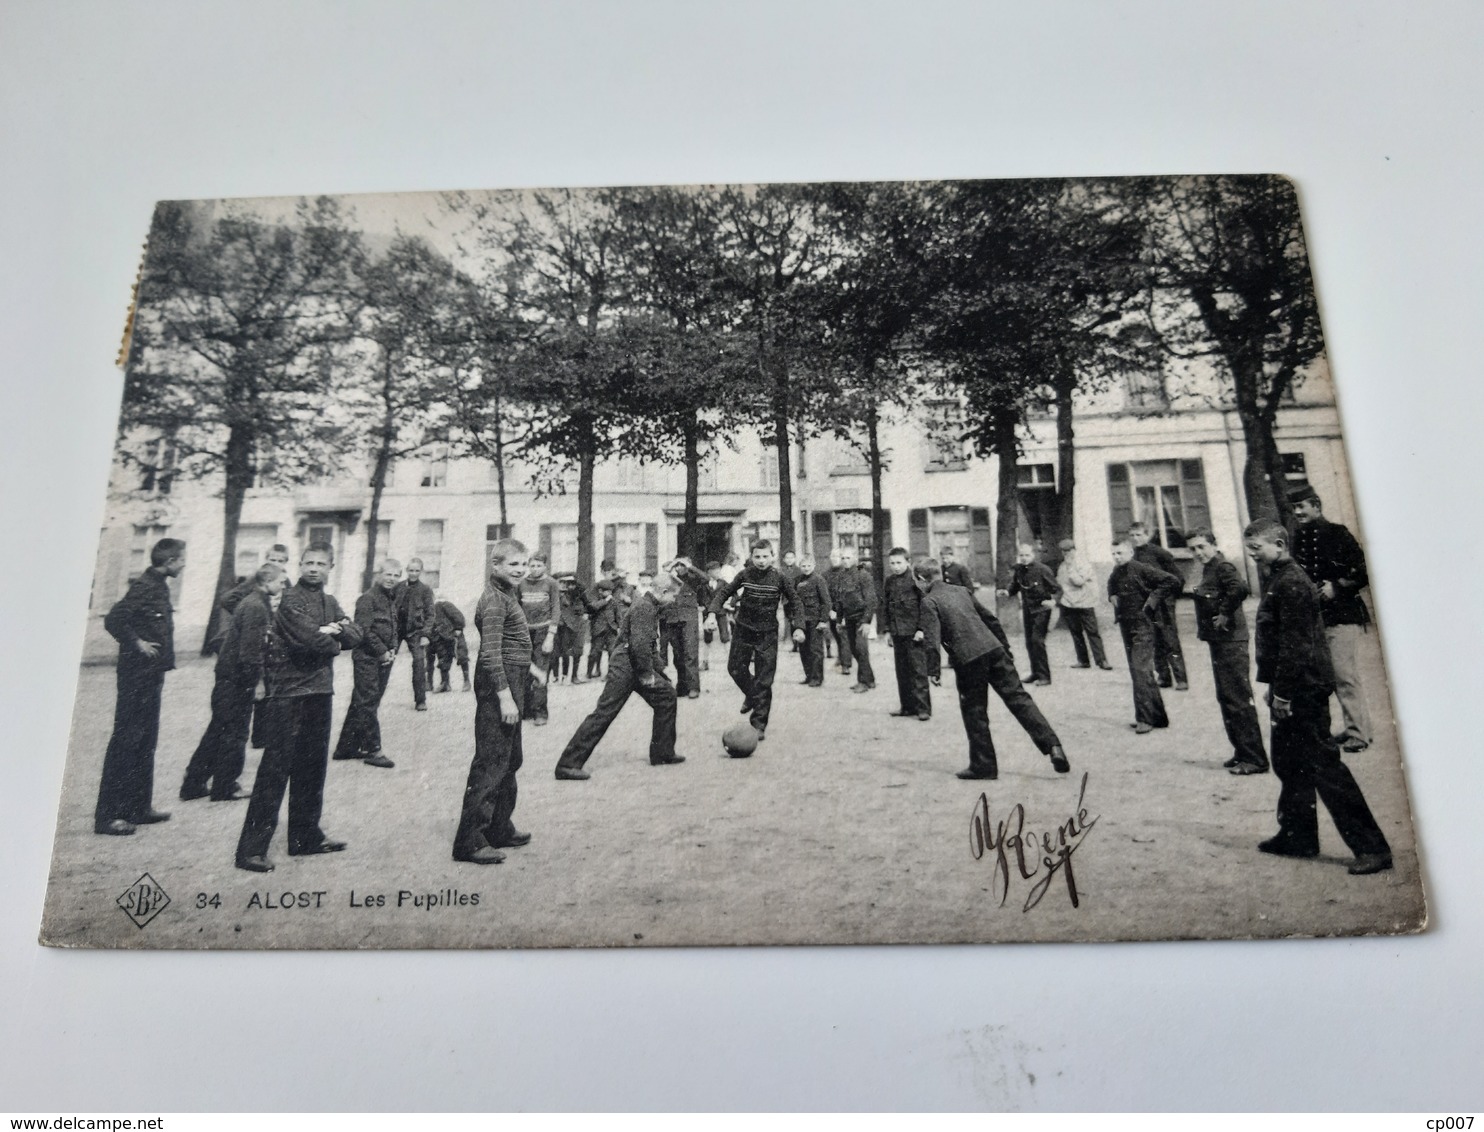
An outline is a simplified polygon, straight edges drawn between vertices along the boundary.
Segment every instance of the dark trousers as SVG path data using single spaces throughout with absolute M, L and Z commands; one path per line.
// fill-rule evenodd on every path
M 1186 683 L 1188 679 L 1176 621 L 1176 606 L 1174 600 L 1168 599 L 1161 604 L 1158 614 L 1153 620 L 1155 634 L 1154 651 L 1154 669 L 1160 685 L 1165 686 L 1175 683 Z
M 1085 667 L 1089 665 L 1089 647 L 1091 652 L 1091 662 L 1103 667 L 1108 665 L 1095 611 L 1091 608 L 1073 608 L 1062 606 L 1062 620 L 1071 635 L 1078 664 Z
M 1216 695 L 1227 735 L 1238 761 L 1261 767 L 1268 767 L 1268 761 L 1251 689 L 1248 644 L 1246 640 L 1208 641 L 1211 657 Z
M 924 645 L 927 669 L 927 673 L 931 681 L 936 682 L 940 680 L 942 669 L 942 654 L 939 648 Z
M 429 646 L 416 644 L 415 640 L 408 642 L 412 660 L 412 687 L 415 704 L 423 704 L 426 700 L 427 689 L 430 682 L 429 677 L 428 656 Z
M 121 662 L 116 673 L 117 692 L 113 732 L 105 753 L 95 814 L 95 826 L 102 826 L 114 820 L 132 821 L 151 811 L 155 752 L 157 743 L 164 671 L 154 667 Z
M 268 742 L 257 772 L 237 850 L 237 860 L 266 855 L 278 822 L 278 816 L 286 789 L 289 794 L 288 817 L 288 845 L 291 853 L 311 849 L 325 839 L 320 826 L 332 720 L 332 694 L 317 694 L 264 701 L 270 713 Z
M 515 831 L 512 819 L 518 793 L 516 775 L 523 762 L 521 719 L 510 726 L 502 722 L 498 696 L 491 690 L 476 687 L 475 748 L 463 798 L 460 820 L 454 842 L 453 855 L 456 859 L 466 857 L 480 849 L 508 844 Z M 520 683 L 510 682 L 518 707 L 521 702 Z M 507 682 L 518 674 L 507 672 Z
M 591 639 L 588 653 L 587 678 L 595 678 L 602 674 L 602 659 L 604 655 L 611 652 L 616 638 L 615 634 L 608 632 L 594 634 Z
M 693 690 L 700 691 L 699 660 L 699 631 L 696 616 L 692 615 L 684 620 L 662 623 L 660 641 L 661 665 L 667 664 L 669 655 L 673 653 L 676 672 L 675 688 L 677 695 L 687 695 Z
M 848 674 L 851 668 L 852 654 L 844 632 L 844 621 L 838 617 L 830 622 L 830 632 L 836 646 L 836 656 L 842 672 Z
M 1031 676 L 1034 680 L 1050 682 L 1051 676 L 1046 646 L 1046 640 L 1052 611 L 1041 608 L 1037 605 L 1022 605 L 1022 616 L 1028 657 L 1031 668 Z
M 927 646 L 907 638 L 892 636 L 895 672 L 901 711 L 908 716 L 931 712 L 930 687 L 928 669 Z
M 866 635 L 865 624 L 869 619 L 869 612 L 847 616 L 844 620 L 844 627 L 842 631 L 842 658 L 846 673 L 850 668 L 850 660 L 852 655 L 858 665 L 858 682 L 870 686 L 874 686 L 875 678 L 869 655 L 869 643 Z
M 771 627 L 754 630 L 737 623 L 733 628 L 728 663 L 728 671 L 737 686 L 753 704 L 750 720 L 752 726 L 760 732 L 765 731 L 769 720 L 778 649 L 778 638 Z
M 637 693 L 653 710 L 649 756 L 651 763 L 660 763 L 675 758 L 677 689 L 662 672 L 655 671 L 653 684 L 646 686 L 637 681 L 626 648 L 613 653 L 605 686 L 594 709 L 581 723 L 561 754 L 558 766 L 565 768 L 582 768 L 631 695 Z
M 1272 767 L 1281 784 L 1277 810 L 1280 836 L 1291 848 L 1303 852 L 1317 852 L 1319 845 L 1316 799 L 1324 803 L 1346 845 L 1357 855 L 1387 853 L 1389 846 L 1349 768 L 1342 761 L 1337 743 L 1330 734 L 1329 690 L 1299 692 L 1292 698 L 1292 714 L 1285 720 L 1273 723 L 1271 735 Z
M 1060 743 L 1058 737 L 1023 686 L 1012 658 L 1006 650 L 997 648 L 963 665 L 954 666 L 961 714 L 969 742 L 969 768 L 977 773 L 997 774 L 997 762 L 987 713 L 988 691 L 992 687 L 1008 709 L 1025 730 L 1040 751 L 1047 754 Z
M 524 717 L 534 721 L 545 722 L 548 717 L 548 686 L 551 660 L 554 653 L 543 653 L 542 646 L 549 632 L 549 625 L 530 630 L 531 642 L 531 669 L 526 676 L 525 708 Z
M 1168 727 L 1168 719 L 1154 671 L 1155 627 L 1145 615 L 1136 620 L 1120 619 L 1119 623 L 1132 682 L 1135 713 L 1135 720 L 1156 727 Z
M 578 665 L 582 650 L 582 635 L 579 629 L 565 625 L 558 625 L 554 654 L 556 661 L 555 667 L 559 675 L 564 676 L 570 675 L 574 678 L 581 680 Z
M 357 759 L 380 753 L 382 746 L 378 710 L 389 680 L 391 665 L 381 663 L 379 658 L 357 651 L 352 654 L 354 685 L 351 699 L 334 753 L 335 759 Z
M 245 765 L 247 744 L 254 700 L 255 687 L 242 688 L 227 681 L 219 681 L 214 686 L 211 698 L 211 719 L 186 768 L 181 789 L 182 795 L 198 795 L 209 788 L 213 800 L 225 800 L 234 794 Z
M 803 626 L 805 639 L 799 650 L 805 679 L 812 685 L 822 685 L 826 643 L 827 639 L 821 622 L 817 620 L 805 620 Z
M 456 637 L 435 641 L 430 645 L 439 675 L 441 688 L 445 690 L 449 689 L 449 676 L 458 651 Z M 466 655 L 457 659 L 459 666 L 466 680 L 469 676 L 469 662 Z M 433 664 L 430 663 L 429 678 L 431 682 Z

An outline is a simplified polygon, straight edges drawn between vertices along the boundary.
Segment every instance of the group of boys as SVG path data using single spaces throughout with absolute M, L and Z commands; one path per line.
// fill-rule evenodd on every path
M 697 623 L 729 635 L 728 672 L 744 695 L 742 710 L 761 741 L 769 723 L 782 612 L 811 687 L 822 684 L 824 627 L 837 630 L 841 671 L 858 661 L 857 693 L 874 686 L 864 625 L 873 616 L 893 652 L 901 718 L 930 719 L 934 662 L 944 650 L 954 671 L 970 761 L 959 778 L 992 780 L 999 773 L 986 711 L 991 687 L 1059 774 L 1070 770 L 1061 742 L 1023 685 L 1051 683 L 1045 635 L 1057 605 L 1072 632 L 1079 666 L 1108 668 L 1087 590 L 1093 575 L 1069 539 L 1056 575 L 1023 545 L 1005 596 L 1020 595 L 1031 674 L 1019 675 L 1003 628 L 949 554 L 912 562 L 906 549 L 891 549 L 879 608 L 870 575 L 847 550 L 832 554 L 830 572 L 819 577 L 808 559 L 776 569 L 771 543 L 755 542 L 747 563 L 726 581 L 681 557 L 633 590 L 610 561 L 592 595 L 546 576 L 544 558 L 507 538 L 492 547 L 488 581 L 474 615 L 481 642 L 474 663 L 475 745 L 453 850 L 455 860 L 490 865 L 531 839 L 512 824 L 523 720 L 544 724 L 552 653 L 577 678 L 582 624 L 567 615 L 576 610 L 591 623 L 590 677 L 609 656 L 604 692 L 562 751 L 555 777 L 584 781 L 588 759 L 631 695 L 637 693 L 653 711 L 649 761 L 674 766 L 677 696 L 699 694 Z M 264 748 L 237 848 L 237 867 L 263 873 L 285 793 L 289 793 L 288 852 L 295 856 L 344 850 L 320 825 L 330 737 L 334 658 L 350 651 L 356 684 L 335 757 L 391 767 L 381 750 L 377 708 L 401 643 L 412 649 L 414 703 L 424 711 L 430 650 L 446 691 L 452 662 L 460 660 L 470 687 L 463 614 L 420 582 L 420 563 L 383 560 L 350 618 L 323 588 L 333 565 L 332 548 L 316 542 L 303 551 L 296 584 L 287 585 L 287 550 L 277 545 L 253 577 L 224 596 L 211 720 L 187 768 L 181 798 L 238 799 L 250 719 Z M 1318 855 L 1317 801 L 1323 801 L 1355 858 L 1352 874 L 1391 869 L 1391 852 L 1339 750 L 1362 750 L 1370 740 L 1354 657 L 1354 632 L 1370 620 L 1357 592 L 1367 584 L 1363 553 L 1347 529 L 1324 519 L 1317 495 L 1303 488 L 1295 496 L 1296 532 L 1264 519 L 1247 526 L 1243 544 L 1268 577 L 1256 618 L 1257 679 L 1270 687 L 1272 767 L 1281 781 L 1277 835 L 1258 845 L 1263 852 L 1298 858 Z M 164 674 L 175 666 L 169 582 L 185 568 L 185 543 L 163 538 L 152 549 L 150 566 L 104 619 L 120 646 L 114 730 L 104 760 L 94 824 L 98 833 L 121 835 L 171 816 L 152 808 L 153 763 Z M 1115 567 L 1106 586 L 1128 657 L 1138 734 L 1169 725 L 1159 689 L 1189 687 L 1173 611 L 1184 582 L 1174 561 L 1137 525 L 1112 545 Z M 1245 580 L 1204 528 L 1185 538 L 1203 573 L 1193 592 L 1198 636 L 1207 643 L 1234 774 L 1256 774 L 1269 769 L 1250 685 Z M 1338 689 L 1347 730 L 1331 736 L 1329 696 Z M 664 675 L 666 649 L 675 653 L 676 683 Z

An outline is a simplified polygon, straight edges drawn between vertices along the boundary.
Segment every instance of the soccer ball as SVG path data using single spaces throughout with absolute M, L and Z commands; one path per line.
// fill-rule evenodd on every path
M 738 722 L 726 730 L 722 736 L 722 744 L 728 755 L 734 758 L 746 758 L 753 754 L 758 744 L 758 733 L 748 722 Z

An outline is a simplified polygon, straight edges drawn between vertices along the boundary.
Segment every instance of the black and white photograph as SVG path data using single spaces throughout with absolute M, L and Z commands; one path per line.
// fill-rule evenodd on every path
M 239 949 L 517 948 L 1282 938 L 1418 933 L 1428 924 L 1421 868 L 1373 590 L 1294 182 L 1274 174 L 1160 177 L 717 184 L 163 201 L 154 209 L 121 355 L 123 394 L 87 619 L 41 941 L 64 948 Z

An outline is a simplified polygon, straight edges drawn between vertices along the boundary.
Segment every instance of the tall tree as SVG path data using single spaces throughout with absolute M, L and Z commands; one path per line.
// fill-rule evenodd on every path
M 360 305 L 354 316 L 354 338 L 370 347 L 369 357 L 348 353 L 347 360 L 359 373 L 359 380 L 345 384 L 341 396 L 342 403 L 352 403 L 364 421 L 371 472 L 363 589 L 370 589 L 380 551 L 378 544 L 380 507 L 392 462 L 417 454 L 431 441 L 446 438 L 452 414 L 448 402 L 436 395 L 433 373 L 459 322 L 459 296 L 453 266 L 420 238 L 397 236 L 383 254 L 365 261 L 359 272 Z
M 932 234 L 926 203 L 918 187 L 907 184 L 868 183 L 815 186 L 815 227 L 833 245 L 826 269 L 800 288 L 801 308 L 819 323 L 821 347 L 814 355 L 834 372 L 812 384 L 807 415 L 814 424 L 857 446 L 866 459 L 871 479 L 874 568 L 879 593 L 884 583 L 885 553 L 890 541 L 883 501 L 883 477 L 890 458 L 881 445 L 883 420 L 894 408 L 909 405 L 919 392 L 914 363 L 915 332 L 928 304 L 934 279 L 925 261 Z
M 765 185 L 756 187 L 727 187 L 720 192 L 720 230 L 729 288 L 742 306 L 741 325 L 750 331 L 755 353 L 755 380 L 763 398 L 759 401 L 763 439 L 774 446 L 778 468 L 781 551 L 795 549 L 791 454 L 793 428 L 810 396 L 806 386 L 810 371 L 794 365 L 815 325 L 795 307 L 797 286 L 816 275 L 827 265 L 828 245 L 814 225 L 815 198 L 806 185 Z
M 657 427 L 629 432 L 629 454 L 683 467 L 685 474 L 684 511 L 677 541 L 679 552 L 696 557 L 701 463 L 719 439 L 756 414 L 748 388 L 748 359 L 756 357 L 748 332 L 737 324 L 737 312 L 725 285 L 725 269 L 721 261 L 719 199 L 714 189 L 659 188 L 630 191 L 618 200 L 628 308 L 635 342 L 644 337 L 644 393 L 642 415 Z
M 332 374 L 326 352 L 347 337 L 348 275 L 360 241 L 331 200 L 302 203 L 292 222 L 273 223 L 244 213 L 213 214 L 213 205 L 166 203 L 157 208 L 139 290 L 124 389 L 120 449 L 126 458 L 145 464 L 168 445 L 148 442 L 164 437 L 178 457 L 175 473 L 189 478 L 222 477 L 223 537 L 216 586 L 217 596 L 234 584 L 237 533 L 246 491 L 257 482 L 291 487 L 337 469 L 354 437 L 342 418 L 322 412 Z
M 1171 301 L 1156 305 L 1154 322 L 1171 357 L 1218 357 L 1230 382 L 1231 398 L 1241 423 L 1246 449 L 1243 483 L 1250 516 L 1291 519 L 1281 459 L 1273 434 L 1278 411 L 1308 370 L 1323 358 L 1323 342 L 1296 194 L 1292 183 L 1277 176 L 1218 176 L 1141 183 L 1130 187 L 1142 198 L 1152 236 L 1154 283 Z

